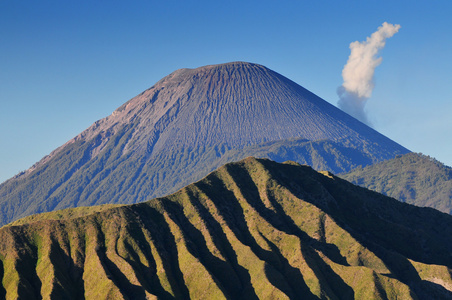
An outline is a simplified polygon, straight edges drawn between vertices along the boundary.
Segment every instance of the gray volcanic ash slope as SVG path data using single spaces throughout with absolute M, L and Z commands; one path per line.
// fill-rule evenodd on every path
M 201 178 L 221 164 L 251 155 L 270 158 L 279 161 L 292 160 L 335 172 L 346 172 L 359 165 L 366 165 L 391 158 L 409 151 L 365 125 L 283 76 L 260 65 L 240 62 L 208 66 L 195 69 L 183 69 L 175 71 L 141 94 L 121 106 L 108 117 L 98 121 L 79 135 L 54 151 L 24 173 L 7 181 L 0 186 L 1 224 L 33 213 L 78 206 L 111 203 L 132 203 L 164 195 Z

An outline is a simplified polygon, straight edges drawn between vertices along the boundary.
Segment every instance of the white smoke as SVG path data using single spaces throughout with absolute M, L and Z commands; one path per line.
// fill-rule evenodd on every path
M 400 25 L 395 25 L 385 22 L 372 35 L 362 42 L 355 41 L 350 44 L 351 53 L 346 64 L 342 70 L 343 84 L 338 88 L 337 93 L 339 97 L 338 105 L 341 109 L 364 123 L 371 125 L 364 110 L 367 101 L 371 96 L 374 86 L 374 72 L 376 67 L 381 64 L 382 58 L 378 56 L 380 50 L 384 48 L 386 39 L 391 37 L 400 30 Z

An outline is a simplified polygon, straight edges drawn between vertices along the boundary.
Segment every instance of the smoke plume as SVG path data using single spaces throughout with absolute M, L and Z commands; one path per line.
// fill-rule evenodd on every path
M 391 37 L 400 30 L 400 25 L 395 25 L 384 22 L 372 35 L 362 42 L 355 41 L 350 44 L 351 53 L 346 64 L 342 70 L 343 84 L 338 88 L 337 93 L 339 97 L 338 105 L 341 109 L 364 123 L 370 125 L 366 114 L 364 110 L 367 101 L 371 96 L 374 86 L 374 72 L 376 67 L 381 64 L 382 58 L 378 56 L 380 50 L 384 48 L 386 39 Z

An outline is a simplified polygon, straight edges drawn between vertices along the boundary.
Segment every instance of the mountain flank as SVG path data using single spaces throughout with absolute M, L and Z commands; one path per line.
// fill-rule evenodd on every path
M 96 122 L 89 128 L 54 151 L 28 170 L 0 185 L 0 225 L 31 214 L 72 207 L 116 203 L 126 204 L 139 202 L 166 195 L 201 178 L 225 163 L 242 159 L 250 155 L 270 158 L 279 161 L 292 160 L 336 173 L 348 171 L 360 165 L 364 166 L 403 154 L 409 151 L 333 106 L 292 81 L 261 65 L 241 62 L 207 66 L 194 69 L 180 69 L 162 79 L 149 89 L 124 104 L 107 117 Z
M 344 174 L 340 174 L 340 177 L 359 185 L 405 202 L 419 206 L 428 206 L 450 214 L 452 213 L 452 168 L 447 166 L 432 158 L 418 153 L 408 153 L 389 160 L 365 167 L 360 167 Z
M 280 164 L 269 160 L 250 158 L 238 162 L 227 164 L 203 179 L 171 195 L 138 204 L 69 209 L 28 217 L 0 229 L 0 275 L 2 279 L 0 297 L 7 299 L 47 299 L 51 298 L 70 299 L 88 298 L 141 299 L 149 298 L 168 299 L 450 299 L 452 287 L 451 269 L 452 265 L 452 217 L 433 209 L 413 206 L 354 185 L 327 172 L 318 173 L 309 167 L 290 162 Z

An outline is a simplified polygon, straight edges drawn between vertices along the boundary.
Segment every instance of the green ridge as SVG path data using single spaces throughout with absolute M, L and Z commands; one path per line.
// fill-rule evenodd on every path
M 347 173 L 340 174 L 341 177 L 351 182 L 407 203 L 425 207 L 431 207 L 450 214 L 452 213 L 452 168 L 445 165 L 427 156 L 416 153 L 408 153 L 408 154 L 397 156 L 396 158 L 365 167 L 359 167 Z
M 0 295 L 6 299 L 209 299 L 432 299 L 449 299 L 452 295 L 452 279 L 450 275 L 452 264 L 452 217 L 432 209 L 415 207 L 353 185 L 327 172 L 318 173 L 309 167 L 290 162 L 280 164 L 269 160 L 251 158 L 225 165 L 203 179 L 169 196 L 131 205 L 71 209 L 28 217 L 0 229 L 0 253 L 2 284 Z

